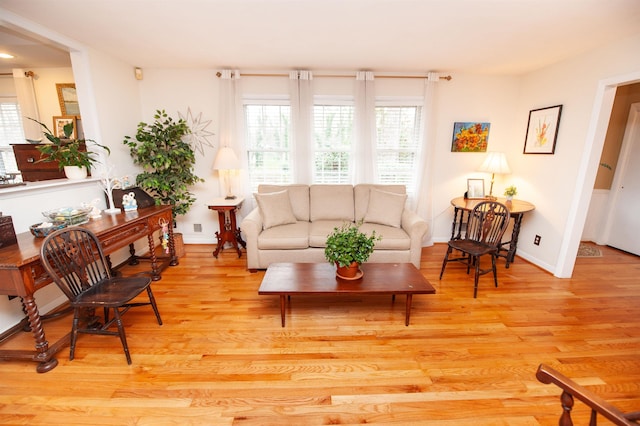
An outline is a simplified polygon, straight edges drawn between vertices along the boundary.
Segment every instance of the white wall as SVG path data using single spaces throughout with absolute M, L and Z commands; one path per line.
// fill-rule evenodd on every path
M 439 82 L 434 107 L 436 116 L 435 123 L 437 127 L 435 132 L 436 146 L 434 152 L 433 210 L 434 220 L 433 241 L 438 242 L 448 241 L 451 236 L 451 223 L 453 216 L 453 209 L 450 203 L 451 199 L 463 195 L 467 188 L 467 178 L 484 178 L 486 191 L 489 192 L 490 175 L 476 171 L 484 159 L 486 154 L 482 153 L 461 153 L 451 152 L 451 147 L 454 122 L 474 121 L 491 123 L 488 144 L 488 151 L 504 151 L 514 174 L 505 176 L 496 176 L 493 194 L 501 196 L 506 186 L 517 184 L 522 199 L 528 199 L 526 190 L 520 187 L 518 169 L 513 167 L 512 152 L 522 139 L 513 136 L 513 123 L 516 117 L 513 106 L 517 101 L 520 79 L 516 77 L 505 77 L 459 74 L 455 74 L 450 82 Z
M 29 68 L 35 73 L 34 84 L 34 88 L 38 102 L 38 108 L 41 121 L 51 129 L 53 129 L 52 117 L 62 115 L 57 94 L 56 83 L 74 83 L 74 78 L 72 68 L 68 67 L 66 68 Z
M 510 151 L 513 170 L 517 170 L 523 182 L 521 196 L 536 205 L 536 210 L 525 217 L 518 247 L 519 253 L 532 262 L 562 277 L 570 275 L 573 264 L 564 269 L 562 259 L 566 257 L 567 261 L 574 262 L 580 237 L 583 229 L 604 139 L 604 130 L 594 128 L 596 120 L 604 120 L 605 132 L 610 110 L 600 112 L 599 106 L 603 81 L 640 70 L 640 37 L 636 36 L 545 68 L 523 77 L 519 101 L 514 108 L 519 113 L 517 118 L 521 131 L 521 145 L 523 140 L 529 110 L 563 103 L 563 109 L 555 155 L 522 155 L 522 145 Z M 542 236 L 541 245 L 532 245 L 535 234 Z
M 187 214 L 177 218 L 177 232 L 182 232 L 185 243 L 215 243 L 215 233 L 218 229 L 217 213 L 208 209 L 206 204 L 208 200 L 223 195 L 220 191 L 218 175 L 211 170 L 219 146 L 218 139 L 218 79 L 215 75 L 216 70 L 168 69 L 143 69 L 144 79 L 138 82 L 141 96 L 142 122 L 152 123 L 155 111 L 164 109 L 174 120 L 178 120 L 180 115 L 187 118 L 189 109 L 193 118 L 200 116 L 203 122 L 210 121 L 205 129 L 215 135 L 206 138 L 212 146 L 203 146 L 203 154 L 196 150 L 195 174 L 206 181 L 189 188 L 197 199 Z M 134 136 L 136 132 L 135 126 L 126 131 L 122 136 L 127 135 Z M 194 232 L 194 224 L 202 224 L 202 232 Z

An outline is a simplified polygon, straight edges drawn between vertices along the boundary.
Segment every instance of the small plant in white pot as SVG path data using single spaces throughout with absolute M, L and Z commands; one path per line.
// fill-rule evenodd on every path
M 517 189 L 515 186 L 511 185 L 505 189 L 504 194 L 509 202 L 510 201 L 511 201 L 516 194 L 517 196 Z
M 89 139 L 75 139 L 71 137 L 74 130 L 72 122 L 66 124 L 63 128 L 64 137 L 56 136 L 45 124 L 31 118 L 29 118 L 42 126 L 44 135 L 50 143 L 41 144 L 37 148 L 42 155 L 40 162 L 50 162 L 57 161 L 60 169 L 64 169 L 66 176 L 70 179 L 82 179 L 86 177 L 89 168 L 98 161 L 95 157 L 95 153 L 87 150 L 87 143 L 91 143 L 103 149 L 110 155 L 110 149 L 107 147 Z

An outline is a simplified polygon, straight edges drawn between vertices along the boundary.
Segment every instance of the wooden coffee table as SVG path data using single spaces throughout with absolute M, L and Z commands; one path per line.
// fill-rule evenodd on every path
M 412 298 L 413 294 L 435 294 L 435 288 L 425 279 L 417 268 L 412 263 L 366 263 L 360 267 L 364 274 L 361 279 L 349 281 L 336 277 L 334 266 L 328 263 L 274 263 L 269 266 L 262 281 L 258 294 L 263 295 L 280 295 L 281 326 L 285 327 L 285 298 L 292 295 L 335 294 L 342 294 L 375 295 L 388 294 L 392 295 L 395 301 L 395 294 L 406 294 L 405 326 L 409 326 Z

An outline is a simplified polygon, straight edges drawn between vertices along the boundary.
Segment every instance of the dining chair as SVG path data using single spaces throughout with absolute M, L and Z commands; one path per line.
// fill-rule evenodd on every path
M 73 317 L 71 335 L 70 360 L 74 359 L 78 333 L 109 335 L 119 335 L 128 364 L 132 363 L 121 316 L 133 307 L 151 305 L 159 325 L 163 325 L 151 287 L 151 280 L 149 276 L 114 277 L 99 240 L 96 235 L 87 229 L 79 227 L 68 227 L 56 231 L 45 238 L 40 251 L 41 261 L 46 271 L 68 299 L 73 310 Z M 87 311 L 95 315 L 95 310 L 103 307 L 104 325 L 94 321 L 95 317 L 87 318 Z M 148 302 L 133 302 L 145 289 L 149 300 Z M 108 330 L 115 323 L 118 331 Z M 110 320 L 110 311 L 114 313 Z
M 443 261 L 440 277 L 442 279 L 447 263 L 451 261 L 456 261 L 466 263 L 468 274 L 472 265 L 475 269 L 474 286 L 474 299 L 477 296 L 479 277 L 493 271 L 495 286 L 498 286 L 496 266 L 496 260 L 503 234 L 509 225 L 510 213 L 505 205 L 496 201 L 485 201 L 478 203 L 469 214 L 464 235 L 459 238 L 453 239 L 448 242 L 448 248 Z M 481 269 L 480 264 L 481 256 L 490 255 L 492 264 L 491 268 Z M 459 257 L 450 258 L 454 249 L 462 253 Z

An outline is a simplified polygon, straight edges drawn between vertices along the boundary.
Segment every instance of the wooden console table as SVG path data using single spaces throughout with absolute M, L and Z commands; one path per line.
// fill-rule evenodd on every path
M 27 317 L 9 331 L 2 334 L 4 339 L 28 326 L 35 340 L 35 350 L 0 350 L 0 359 L 20 359 L 38 362 L 36 369 L 40 374 L 57 367 L 58 362 L 54 355 L 70 341 L 68 334 L 50 346 L 46 339 L 41 317 L 34 299 L 34 293 L 52 282 L 44 270 L 40 262 L 40 249 L 43 239 L 34 237 L 30 232 L 17 234 L 18 243 L 0 249 L 0 294 L 21 297 Z M 167 222 L 169 238 L 169 255 L 167 259 L 170 265 L 178 265 L 173 239 L 172 212 L 171 206 L 153 206 L 135 211 L 110 215 L 103 212 L 101 218 L 91 220 L 82 226 L 94 232 L 100 240 L 106 254 L 112 253 L 116 250 L 129 246 L 132 259 L 136 258 L 132 243 L 146 236 L 149 244 L 152 277 L 155 281 L 160 279 L 160 266 L 155 251 L 154 232 L 160 230 L 163 223 Z
M 519 232 L 524 214 L 535 209 L 534 205 L 526 201 L 514 199 L 508 202 L 505 198 L 498 198 L 497 201 L 507 206 L 514 221 L 511 237 L 509 241 L 502 242 L 499 249 L 498 256 L 506 258 L 506 269 L 513 262 L 516 254 Z M 451 199 L 451 203 L 455 209 L 452 227 L 451 239 L 458 239 L 462 237 L 462 233 L 469 215 L 475 206 L 481 202 L 490 200 L 486 199 L 466 199 L 462 197 Z

